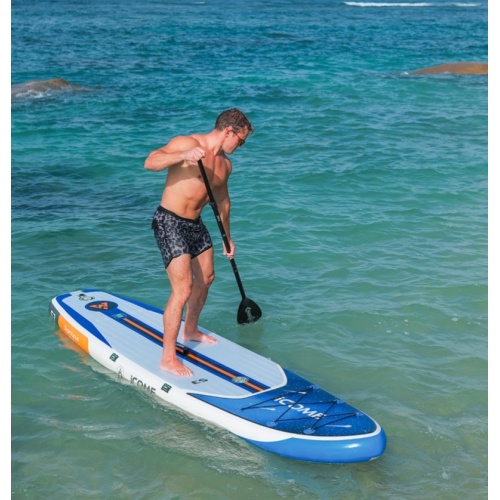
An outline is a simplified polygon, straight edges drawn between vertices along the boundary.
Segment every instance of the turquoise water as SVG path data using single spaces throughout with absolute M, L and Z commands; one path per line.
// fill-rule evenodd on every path
M 486 1 L 370 2 L 258 0 L 178 1 L 12 1 L 12 84 L 63 77 L 73 86 L 20 93 L 12 99 L 11 234 L 11 327 L 11 498 L 216 499 L 425 499 L 486 498 L 488 487 L 488 386 L 487 382 L 488 276 L 488 76 L 411 76 L 411 70 L 447 62 L 488 60 L 488 7 Z M 257 132 L 231 158 L 232 235 L 237 245 L 236 261 L 248 296 L 262 307 L 263 319 L 251 326 L 236 325 L 236 310 L 241 299 L 230 265 L 219 250 L 215 259 L 217 276 L 201 318 L 202 325 L 283 365 L 368 413 L 384 427 L 389 441 L 384 456 L 370 463 L 335 465 L 303 463 L 268 454 L 215 427 L 190 417 L 118 382 L 58 335 L 48 315 L 49 301 L 56 295 L 84 287 L 98 287 L 162 307 L 170 290 L 149 224 L 160 198 L 165 175 L 144 170 L 145 156 L 175 135 L 210 131 L 219 111 L 236 106 L 247 112 Z M 209 206 L 203 214 L 217 247 L 223 246 Z

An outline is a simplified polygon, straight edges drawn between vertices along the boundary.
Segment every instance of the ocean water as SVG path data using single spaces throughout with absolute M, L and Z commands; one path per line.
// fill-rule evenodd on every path
M 488 61 L 488 5 L 485 0 L 457 1 L 224 0 L 184 1 L 12 0 L 11 13 L 11 141 L 11 498 L 16 499 L 375 499 L 485 499 L 488 488 L 488 75 L 411 75 L 410 71 L 447 62 Z M 144 158 L 175 135 L 210 131 L 220 110 L 236 106 L 247 112 L 256 132 L 231 158 L 232 235 L 237 247 L 236 260 L 247 295 L 263 309 L 263 318 L 252 326 L 237 326 L 236 311 L 241 298 L 228 260 L 216 251 L 216 276 L 200 324 L 287 367 L 371 415 L 385 428 L 389 444 L 382 458 L 367 463 L 335 465 L 297 462 L 261 451 L 221 429 L 195 419 L 117 381 L 61 336 L 48 316 L 48 306 L 53 296 L 84 287 L 100 288 L 163 307 L 170 290 L 149 225 L 160 199 L 165 175 L 144 170 Z M 209 206 L 202 214 L 217 247 L 223 246 Z M 39 81 L 60 78 L 71 84 L 45 86 Z

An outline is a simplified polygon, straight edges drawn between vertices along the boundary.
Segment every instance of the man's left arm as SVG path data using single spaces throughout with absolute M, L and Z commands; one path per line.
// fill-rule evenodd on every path
M 225 184 L 214 191 L 214 198 L 217 205 L 218 210 L 225 234 L 228 240 L 230 247 L 230 251 L 228 252 L 223 242 L 223 253 L 230 258 L 234 258 L 235 247 L 231 237 L 230 228 L 230 212 L 231 204 L 227 184 L 226 182 Z

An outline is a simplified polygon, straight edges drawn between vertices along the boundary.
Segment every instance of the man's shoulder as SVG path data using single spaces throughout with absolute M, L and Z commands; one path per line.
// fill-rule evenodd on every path
M 169 141 L 169 145 L 174 146 L 186 148 L 196 147 L 200 145 L 199 139 L 196 133 L 192 135 L 179 135 L 174 137 Z

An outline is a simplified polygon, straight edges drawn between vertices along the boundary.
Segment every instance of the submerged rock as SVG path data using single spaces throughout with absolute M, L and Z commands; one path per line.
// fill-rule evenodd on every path
M 54 79 L 40 80 L 34 80 L 16 84 L 11 85 L 11 98 L 13 98 L 33 92 L 45 92 L 51 90 L 61 90 L 75 87 L 71 83 L 61 78 L 52 78 Z
M 459 62 L 457 63 L 446 63 L 420 69 L 410 72 L 410 74 L 445 74 L 468 75 L 488 75 L 488 62 Z

